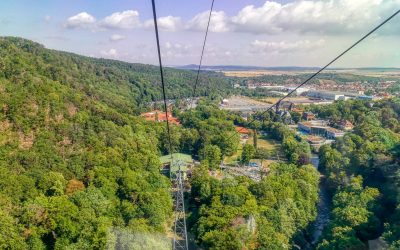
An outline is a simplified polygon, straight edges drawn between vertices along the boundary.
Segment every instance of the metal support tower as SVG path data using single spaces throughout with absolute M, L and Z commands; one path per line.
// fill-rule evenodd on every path
M 183 174 L 181 170 L 181 164 L 179 164 L 179 169 L 176 176 L 175 183 L 175 222 L 173 246 L 173 250 L 188 250 L 188 244 L 186 226 L 185 208 L 184 203 L 184 195 L 183 178 Z

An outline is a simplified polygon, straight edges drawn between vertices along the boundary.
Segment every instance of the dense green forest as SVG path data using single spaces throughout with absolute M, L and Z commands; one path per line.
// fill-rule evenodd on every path
M 147 106 L 147 102 L 159 100 L 161 93 L 158 68 L 154 66 L 124 63 L 116 61 L 90 58 L 46 49 L 41 45 L 27 40 L 16 38 L 0 38 L 0 249 L 104 249 L 106 245 L 131 249 L 135 243 L 129 234 L 152 235 L 165 234 L 172 211 L 172 202 L 169 191 L 170 181 L 159 173 L 159 155 L 165 150 L 162 140 L 165 128 L 163 124 L 149 124 L 136 115 Z M 166 69 L 166 78 L 169 98 L 190 97 L 195 74 L 189 71 Z M 227 82 L 219 78 L 207 77 L 207 81 L 200 83 L 198 94 L 211 96 L 217 93 L 226 93 L 230 90 Z M 161 244 L 158 238 L 153 244 Z
M 400 170 L 399 166 L 400 144 L 400 125 L 399 121 L 400 115 L 400 103 L 398 99 L 373 103 L 361 101 L 338 102 L 332 105 L 321 107 L 310 108 L 321 116 L 334 122 L 341 119 L 347 119 L 356 124 L 354 132 L 347 134 L 330 146 L 323 146 L 320 150 L 320 168 L 326 176 L 328 186 L 333 197 L 333 205 L 330 222 L 325 231 L 317 249 L 365 249 L 368 240 L 372 240 L 382 235 L 392 250 L 400 248 Z
M 254 116 L 260 121 L 251 122 L 232 116 L 220 116 L 237 124 L 266 132 L 272 138 L 281 142 L 281 149 L 288 163 L 270 164 L 270 172 L 258 183 L 246 177 L 225 176 L 221 178 L 210 176 L 208 171 L 214 167 L 213 159 L 220 159 L 220 148 L 213 142 L 206 151 L 210 157 L 204 157 L 203 166 L 195 171 L 191 182 L 189 226 L 194 234 L 198 243 L 205 249 L 292 249 L 295 245 L 311 247 L 306 241 L 310 223 L 315 219 L 319 177 L 317 170 L 308 164 L 310 159 L 310 148 L 303 138 L 283 124 L 280 117 L 271 112 Z M 356 126 L 355 130 L 347 134 L 331 145 L 323 146 L 320 150 L 320 170 L 325 176 L 325 183 L 330 191 L 332 202 L 330 220 L 316 246 L 317 249 L 366 249 L 368 241 L 380 237 L 385 240 L 391 249 L 398 249 L 400 245 L 400 177 L 399 159 L 400 141 L 399 131 L 400 101 L 395 99 L 377 102 L 353 101 L 340 101 L 328 106 L 314 106 L 307 108 L 333 124 L 343 119 L 351 120 Z M 197 117 L 209 117 L 200 110 L 196 111 Z M 211 116 L 217 118 L 222 111 L 214 111 Z M 195 123 L 188 122 L 187 127 Z
M 100 99 L 110 107 L 122 109 L 128 113 L 138 112 L 139 107 L 145 107 L 148 102 L 162 100 L 162 95 L 160 81 L 159 68 L 151 65 L 134 64 L 111 60 L 91 58 L 69 53 L 45 49 L 42 45 L 24 39 L 7 37 L 2 37 L 0 41 L 1 68 L 0 76 L 12 81 L 37 80 L 41 80 L 38 76 L 82 92 L 94 99 Z M 165 68 L 165 79 L 167 90 L 167 97 L 171 99 L 192 97 L 194 84 L 196 77 L 196 72 Z M 215 72 L 202 72 L 196 93 L 197 96 L 203 96 L 226 95 L 232 91 L 230 83 Z
M 276 122 L 252 123 L 252 127 L 267 131 L 275 138 L 282 142 L 284 152 L 288 157 L 288 162 L 275 164 L 270 167 L 270 171 L 261 182 L 256 182 L 246 177 L 225 176 L 221 178 L 209 176 L 209 170 L 219 169 L 221 157 L 232 154 L 238 143 L 238 137 L 233 144 L 229 139 L 233 133 L 232 123 L 249 126 L 248 122 L 235 115 L 220 110 L 211 103 L 201 103 L 196 110 L 184 113 L 181 117 L 184 127 L 196 129 L 201 135 L 201 148 L 198 152 L 202 164 L 194 172 L 190 181 L 191 189 L 189 198 L 190 214 L 188 219 L 189 227 L 195 236 L 197 244 L 206 249 L 291 249 L 295 243 L 304 244 L 304 231 L 310 223 L 316 216 L 316 205 L 318 198 L 318 192 L 319 174 L 313 166 L 307 165 L 310 154 L 310 148 L 307 144 L 285 125 Z M 253 148 L 252 144 L 244 147 Z
M 194 174 L 192 181 L 191 197 L 192 211 L 190 222 L 199 244 L 207 249 L 291 249 L 295 237 L 300 236 L 310 221 L 315 220 L 319 176 L 314 167 L 310 165 L 299 167 L 295 165 L 282 163 L 273 165 L 268 175 L 260 182 L 255 182 L 246 177 L 233 177 L 220 180 L 209 176 L 206 169 L 198 169 Z
M 165 123 L 145 122 L 138 114 L 150 107 L 149 103 L 160 100 L 161 92 L 158 68 L 153 66 L 90 58 L 46 49 L 40 44 L 17 38 L 0 38 L 0 249 L 169 249 L 173 207 L 170 180 L 160 174 L 159 155 L 170 154 Z M 309 164 L 311 151 L 305 140 L 281 122 L 281 117 L 272 112 L 253 116 L 258 121 L 247 121 L 237 115 L 218 109 L 218 100 L 232 93 L 231 80 L 223 78 L 217 73 L 202 73 L 198 95 L 209 97 L 200 101 L 195 109 L 183 111 L 174 108 L 173 113 L 180 119 L 181 126 L 171 126 L 172 151 L 190 154 L 202 163 L 192 172 L 187 199 L 189 205 L 188 226 L 198 244 L 205 249 L 289 249 L 306 245 L 307 230 L 316 217 L 320 174 Z M 320 169 L 325 176 L 332 199 L 331 219 L 316 247 L 320 249 L 365 249 L 367 241 L 381 236 L 394 249 L 400 249 L 400 101 L 396 99 L 377 102 L 355 101 L 340 101 L 328 106 L 312 106 L 307 108 L 333 124 L 345 118 L 356 125 L 355 130 L 332 144 L 320 148 Z M 254 131 L 261 131 L 280 143 L 280 149 L 285 159 L 269 166 L 269 171 L 259 183 L 246 177 L 225 175 L 219 178 L 210 175 L 210 171 L 217 171 L 223 158 L 235 154 L 240 143 L 234 125 L 244 126 Z M 172 99 L 190 98 L 195 72 L 166 68 L 167 96 Z M 241 157 L 242 163 L 248 163 L 251 158 L 264 153 L 252 145 L 245 145 Z

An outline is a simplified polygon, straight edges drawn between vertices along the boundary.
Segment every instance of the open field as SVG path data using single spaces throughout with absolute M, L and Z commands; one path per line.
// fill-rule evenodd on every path
M 318 70 L 312 70 L 308 69 L 306 70 L 287 70 L 289 71 L 281 70 L 251 70 L 245 71 L 247 70 L 237 71 L 221 71 L 225 76 L 230 77 L 255 77 L 267 75 L 276 75 L 274 76 L 289 75 L 293 76 L 297 75 L 314 73 Z M 324 71 L 324 73 L 347 74 L 376 77 L 400 77 L 400 69 L 329 69 Z
M 276 150 L 279 148 L 279 144 L 277 141 L 270 139 L 265 139 L 264 137 L 258 136 L 257 144 L 258 148 L 260 148 L 268 150 Z M 253 138 L 251 135 L 247 141 L 247 144 L 249 144 L 253 145 Z
M 392 78 L 396 78 L 396 79 L 400 77 L 400 71 L 393 71 L 389 72 L 390 71 L 386 72 L 355 72 L 352 74 L 357 75 L 373 77 L 379 77 Z
M 241 142 L 238 147 L 238 149 L 236 153 L 231 156 L 229 156 L 225 157 L 224 162 L 224 164 L 231 165 L 235 163 L 239 159 L 241 155 L 243 150 L 243 146 Z
M 258 148 L 260 148 L 279 153 L 279 151 L 280 143 L 277 141 L 272 139 L 268 139 L 263 137 L 259 135 L 258 138 L 257 145 L 258 143 Z M 230 165 L 234 164 L 235 162 L 239 160 L 243 150 L 243 146 L 241 142 L 240 144 L 237 151 L 234 155 L 226 157 L 225 156 L 224 162 L 225 164 Z M 268 160 L 264 160 L 263 162 L 263 166 L 266 166 L 273 162 L 277 162 L 274 160 L 270 159 Z M 247 139 L 246 144 L 249 144 L 253 145 L 253 138 L 251 135 L 248 140 Z M 283 158 L 283 155 L 279 157 Z M 275 158 L 277 157 L 272 157 Z
M 261 70 L 257 71 L 222 71 L 223 74 L 228 77 L 256 77 L 266 75 L 278 75 L 276 76 L 283 75 L 296 75 L 308 73 L 312 73 L 311 72 L 301 71 L 282 71 L 264 70 Z

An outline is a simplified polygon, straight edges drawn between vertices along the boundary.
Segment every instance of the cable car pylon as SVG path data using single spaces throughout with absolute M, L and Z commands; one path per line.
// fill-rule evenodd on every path
M 180 162 L 176 164 L 180 167 L 179 168 L 174 180 L 175 196 L 175 220 L 174 233 L 173 246 L 173 250 L 188 250 L 188 241 L 187 237 L 186 218 L 185 212 L 184 195 L 184 186 L 183 173 L 181 169 L 182 163 Z

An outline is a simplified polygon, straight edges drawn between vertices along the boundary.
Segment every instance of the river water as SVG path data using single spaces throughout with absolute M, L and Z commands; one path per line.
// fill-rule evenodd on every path
M 317 207 L 318 212 L 317 217 L 313 225 L 311 233 L 311 244 L 314 245 L 318 242 L 318 240 L 322 233 L 324 228 L 327 224 L 329 222 L 330 200 L 325 181 L 322 177 L 319 186 L 319 201 Z M 313 154 L 311 158 L 311 163 L 318 171 L 319 159 L 318 155 L 314 154 Z

